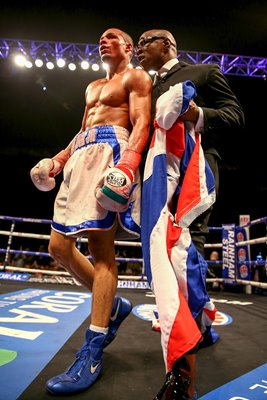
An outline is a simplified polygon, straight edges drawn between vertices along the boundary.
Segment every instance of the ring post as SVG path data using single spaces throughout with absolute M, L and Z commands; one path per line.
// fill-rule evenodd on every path
M 15 219 L 13 219 L 12 222 L 10 230 L 10 232 L 7 245 L 5 257 L 3 265 L 3 271 L 5 272 L 8 264 L 10 252 L 13 236 L 13 234 L 15 226 Z

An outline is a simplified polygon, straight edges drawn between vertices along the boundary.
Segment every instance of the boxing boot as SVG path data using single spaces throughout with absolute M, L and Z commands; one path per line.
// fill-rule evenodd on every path
M 92 331 L 88 328 L 86 332 L 86 339 L 83 345 L 77 353 L 75 361 L 71 365 L 65 372 L 54 377 L 48 380 L 46 384 L 46 389 L 52 394 L 59 395 L 64 395 L 81 392 L 93 385 L 100 376 L 102 371 L 102 360 L 103 346 L 106 338 L 105 334 Z
M 128 300 L 122 297 L 116 296 L 115 297 L 115 298 L 111 314 L 108 333 L 106 336 L 104 344 L 104 348 L 107 346 L 114 340 L 118 330 L 121 324 L 130 313 L 132 309 L 132 303 Z

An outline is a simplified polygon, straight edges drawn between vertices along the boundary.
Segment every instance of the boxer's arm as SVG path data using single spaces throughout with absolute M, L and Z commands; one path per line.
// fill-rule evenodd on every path
M 70 154 L 70 150 L 69 145 L 66 149 L 62 150 L 52 158 L 53 165 L 52 169 L 49 174 L 50 177 L 54 177 L 61 172 L 69 158 L 71 153 Z
M 130 71 L 127 81 L 127 85 L 129 92 L 129 117 L 133 128 L 129 140 L 128 145 L 115 167 L 121 170 L 128 175 L 129 179 L 133 181 L 137 170 L 142 158 L 142 153 L 148 140 L 150 127 L 151 105 L 151 97 L 152 83 L 150 78 L 146 72 L 139 70 Z
M 151 99 L 152 81 L 146 72 L 142 70 L 131 70 L 126 76 L 124 83 L 129 93 L 129 117 L 133 128 L 129 140 L 128 145 L 117 164 L 108 171 L 104 179 L 104 183 L 102 187 L 96 191 L 96 197 L 100 205 L 107 210 L 120 212 L 126 210 L 128 206 L 128 201 L 130 197 L 132 188 L 132 184 L 135 178 L 135 175 L 141 160 L 143 151 L 146 145 L 149 136 L 151 105 Z
M 152 81 L 148 74 L 144 70 L 137 69 L 130 72 L 128 81 L 129 99 L 129 115 L 132 126 L 132 131 L 129 140 L 128 145 L 128 149 L 132 150 L 142 155 L 143 150 L 144 150 L 149 137 L 151 113 L 151 101 Z

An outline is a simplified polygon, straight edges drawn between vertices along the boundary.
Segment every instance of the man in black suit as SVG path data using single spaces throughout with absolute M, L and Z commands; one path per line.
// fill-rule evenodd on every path
M 177 47 L 175 39 L 169 31 L 161 29 L 153 29 L 144 32 L 140 37 L 137 46 L 137 54 L 140 65 L 146 71 L 155 70 L 152 97 L 152 113 L 150 139 L 152 138 L 154 127 L 155 108 L 158 97 L 176 84 L 190 79 L 195 84 L 197 94 L 195 101 L 191 101 L 188 111 L 179 119 L 194 122 L 196 132 L 201 132 L 201 143 L 206 158 L 214 174 L 216 191 L 218 194 L 219 182 L 219 164 L 223 147 L 230 136 L 229 132 L 233 130 L 236 134 L 244 125 L 244 116 L 242 108 L 221 70 L 217 64 L 190 64 L 177 60 Z M 190 231 L 193 243 L 204 259 L 204 247 L 208 231 L 208 223 L 212 209 L 212 207 L 195 219 L 190 226 Z M 191 380 L 188 391 L 190 397 L 176 397 L 172 393 L 168 399 L 196 399 L 194 392 L 194 376 L 195 352 L 193 348 L 193 354 L 186 356 L 190 366 L 191 371 L 189 375 Z

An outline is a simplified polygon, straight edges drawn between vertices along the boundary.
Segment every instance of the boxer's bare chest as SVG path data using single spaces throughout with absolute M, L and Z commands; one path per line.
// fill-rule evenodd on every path
M 86 94 L 86 103 L 89 108 L 102 105 L 112 107 L 118 107 L 126 102 L 128 98 L 128 94 L 122 82 L 122 76 L 118 75 L 109 80 L 103 79 L 98 81 L 96 85 Z

